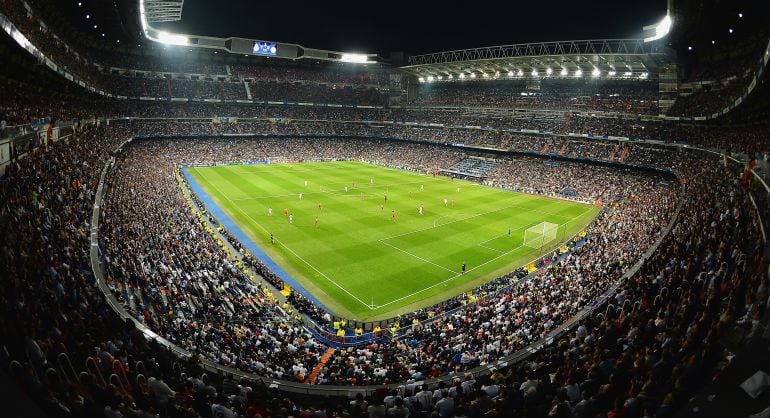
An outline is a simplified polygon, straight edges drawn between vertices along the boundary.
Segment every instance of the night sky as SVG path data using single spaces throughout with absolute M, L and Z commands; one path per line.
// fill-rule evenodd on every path
M 182 21 L 157 26 L 184 33 L 224 37 L 235 36 L 265 40 L 294 43 L 307 47 L 349 52 L 377 53 L 386 57 L 391 51 L 405 51 L 408 55 L 456 49 L 526 42 L 608 38 L 640 38 L 642 26 L 658 22 L 666 13 L 666 0 L 517 1 L 497 2 L 421 2 L 396 0 L 385 2 L 318 1 L 306 4 L 289 1 L 276 2 L 253 0 L 185 0 Z

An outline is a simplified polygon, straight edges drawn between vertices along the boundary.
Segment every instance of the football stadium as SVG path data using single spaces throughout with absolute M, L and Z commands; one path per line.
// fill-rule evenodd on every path
M 399 4 L 323 5 L 185 0 L 0 0 L 0 230 L 2 234 L 0 345 L 2 417 L 366 418 L 541 417 L 578 418 L 770 417 L 770 82 L 770 8 L 756 1 L 669 1 L 470 5 Z

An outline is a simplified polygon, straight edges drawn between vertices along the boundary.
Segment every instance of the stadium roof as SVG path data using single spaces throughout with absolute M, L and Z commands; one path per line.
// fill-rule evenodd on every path
M 402 67 L 402 70 L 416 77 L 429 77 L 445 79 L 484 76 L 490 77 L 523 76 L 573 77 L 577 75 L 628 76 L 644 76 L 656 73 L 659 67 L 668 61 L 660 44 L 653 42 L 645 43 L 643 39 L 602 39 L 528 43 L 458 50 L 420 55 L 410 57 L 408 66 Z

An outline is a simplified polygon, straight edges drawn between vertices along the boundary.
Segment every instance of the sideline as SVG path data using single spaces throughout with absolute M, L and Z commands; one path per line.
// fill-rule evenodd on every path
M 296 280 L 278 264 L 271 258 L 249 237 L 238 226 L 219 206 L 205 191 L 189 173 L 186 166 L 182 166 L 181 170 L 190 187 L 193 191 L 204 204 L 207 210 L 237 239 L 261 262 L 271 271 L 294 290 L 300 292 L 302 295 L 321 307 L 327 312 L 331 312 L 325 305 L 309 292 Z

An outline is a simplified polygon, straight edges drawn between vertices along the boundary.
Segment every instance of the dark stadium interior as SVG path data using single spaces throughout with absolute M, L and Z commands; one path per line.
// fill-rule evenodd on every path
M 770 83 L 770 8 L 756 1 L 561 2 L 536 4 L 444 5 L 402 2 L 377 5 L 133 0 L 0 0 L 0 412 L 1 416 L 100 417 L 315 417 L 545 417 L 578 418 L 762 417 L 770 415 Z M 278 274 L 267 254 L 253 253 L 211 208 L 215 201 L 196 193 L 181 167 L 338 160 L 361 161 L 427 175 L 465 178 L 490 187 L 592 205 L 599 213 L 579 234 L 562 240 L 528 264 L 438 302 L 422 303 L 382 320 L 358 321 L 316 302 L 316 295 Z

